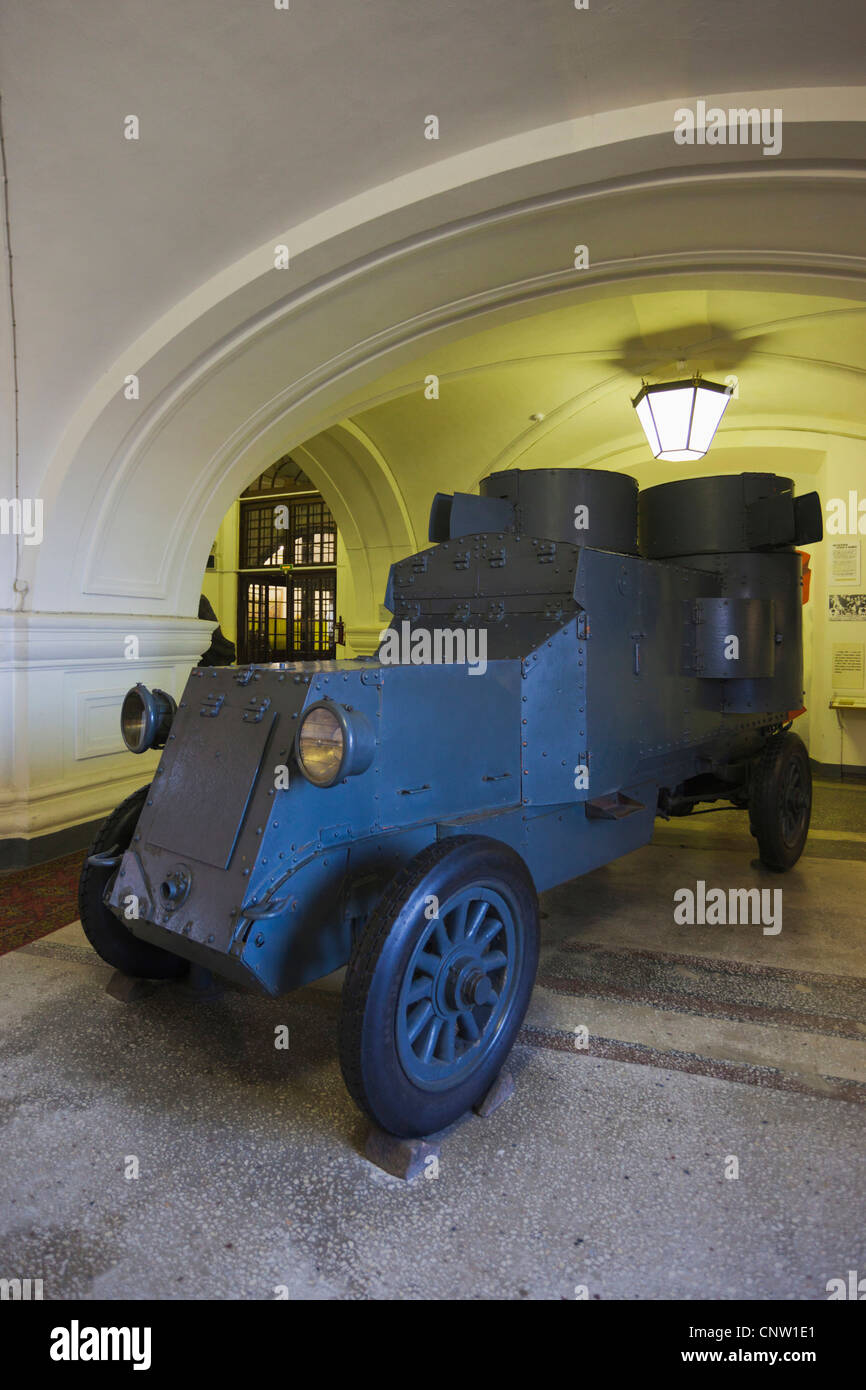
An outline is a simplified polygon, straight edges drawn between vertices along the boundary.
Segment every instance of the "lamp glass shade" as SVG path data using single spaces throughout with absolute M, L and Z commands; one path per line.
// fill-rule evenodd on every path
M 676 462 L 700 459 L 708 450 L 731 396 L 730 388 L 696 378 L 691 380 L 643 387 L 633 404 L 654 457 L 661 460 Z

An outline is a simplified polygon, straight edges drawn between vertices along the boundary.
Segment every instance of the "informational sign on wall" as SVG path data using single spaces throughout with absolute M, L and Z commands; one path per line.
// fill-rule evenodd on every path
M 862 690 L 864 686 L 864 644 L 834 644 L 832 648 L 832 684 L 834 689 L 845 690 Z
M 852 583 L 859 584 L 861 573 L 860 541 L 835 540 L 831 542 L 830 575 L 831 584 L 843 584 Z
M 831 594 L 828 600 L 830 621 L 866 621 L 866 594 L 847 594 Z

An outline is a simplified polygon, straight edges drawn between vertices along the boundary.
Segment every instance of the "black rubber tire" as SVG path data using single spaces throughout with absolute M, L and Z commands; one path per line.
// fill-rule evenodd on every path
M 772 736 L 759 755 L 753 770 L 750 789 L 749 811 L 751 832 L 758 842 L 760 859 L 768 867 L 780 872 L 789 870 L 801 856 L 806 843 L 811 815 L 812 787 L 811 771 L 807 749 L 797 733 L 789 731 Z M 800 808 L 797 814 L 792 813 L 792 796 Z
M 79 915 L 85 934 L 96 952 L 106 963 L 132 977 L 158 979 L 182 978 L 190 968 L 188 961 L 138 938 L 104 905 L 103 897 L 115 869 L 88 864 L 86 858 L 79 881 Z M 124 800 L 103 823 L 88 851 L 88 856 L 106 852 L 116 847 L 124 851 L 129 845 L 149 790 L 147 785 Z
M 438 841 L 421 852 L 398 873 L 381 898 L 353 949 L 343 989 L 339 1034 L 340 1063 L 346 1086 L 359 1108 L 380 1128 L 401 1138 L 434 1134 L 456 1121 L 488 1092 L 507 1058 L 526 1013 L 537 970 L 539 942 L 538 899 L 531 876 L 521 856 L 502 842 L 482 836 L 461 836 Z M 442 1091 L 429 1091 L 412 1082 L 400 1063 L 396 1038 L 397 1005 L 404 974 L 416 942 L 428 925 L 423 912 L 429 895 L 443 899 L 471 883 L 491 887 L 509 900 L 522 944 L 522 957 L 511 1005 L 481 1061 L 467 1077 Z

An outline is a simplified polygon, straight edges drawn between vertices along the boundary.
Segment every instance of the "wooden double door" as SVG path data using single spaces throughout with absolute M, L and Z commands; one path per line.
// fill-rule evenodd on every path
M 238 662 L 242 664 L 334 658 L 335 652 L 336 571 L 323 569 L 298 573 L 276 574 L 269 572 L 239 575 L 238 604 Z

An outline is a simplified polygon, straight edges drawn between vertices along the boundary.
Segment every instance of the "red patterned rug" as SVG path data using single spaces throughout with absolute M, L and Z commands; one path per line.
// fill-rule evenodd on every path
M 0 955 L 42 937 L 78 919 L 77 890 L 85 851 L 76 852 L 44 864 L 0 874 Z

